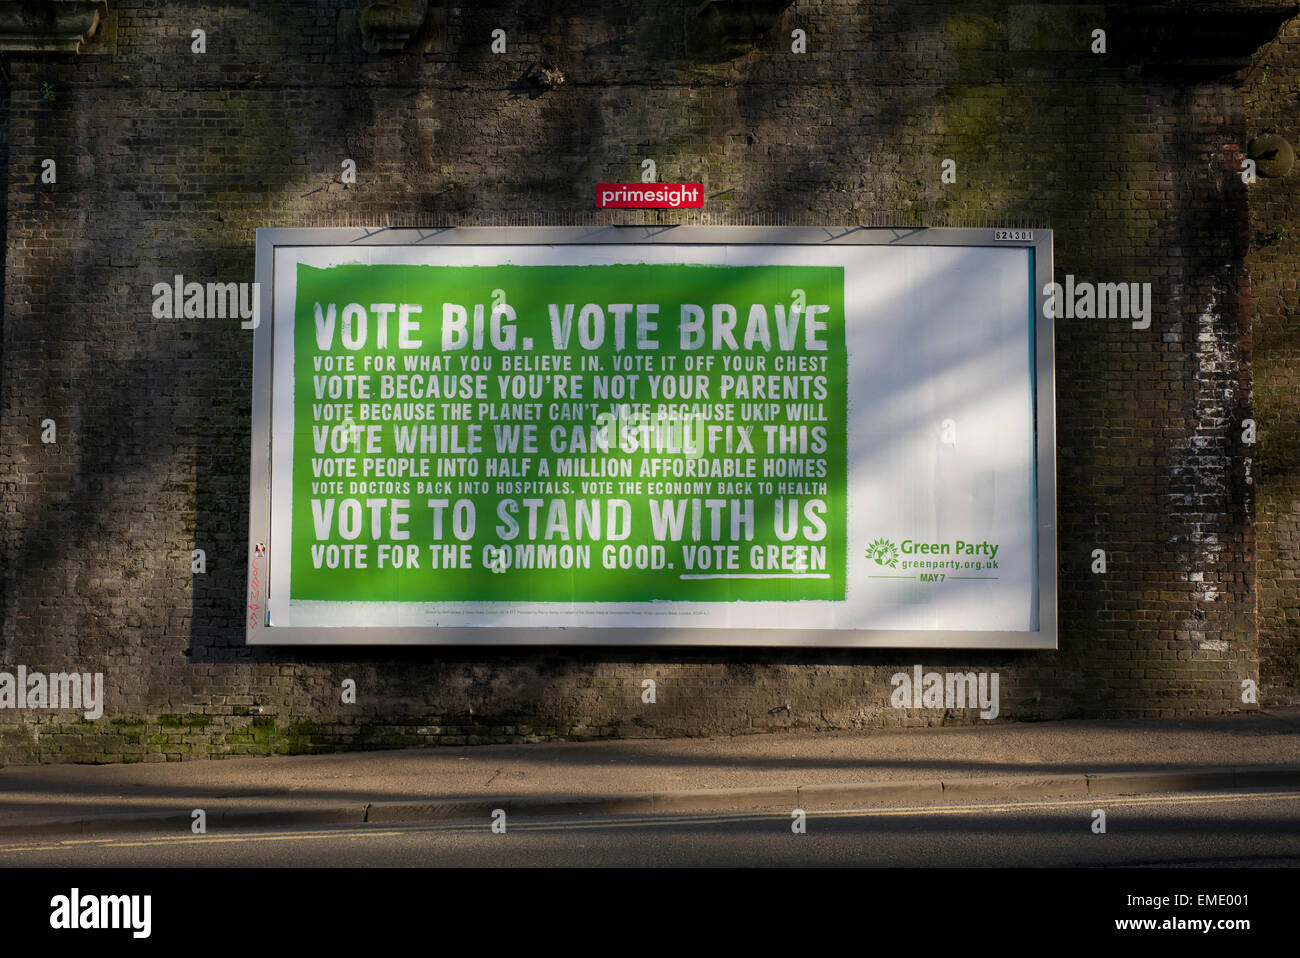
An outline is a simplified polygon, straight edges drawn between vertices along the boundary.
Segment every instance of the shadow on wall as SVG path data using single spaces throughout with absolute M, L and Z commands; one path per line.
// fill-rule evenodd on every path
M 102 162 L 105 206 L 95 215 L 138 224 L 139 247 L 154 252 L 154 263 L 132 275 L 131 297 L 163 274 L 252 276 L 252 225 L 284 225 L 322 212 L 343 222 L 387 216 L 424 224 L 452 214 L 570 213 L 590 206 L 587 183 L 624 177 L 651 145 L 666 143 L 683 174 L 697 168 L 713 190 L 740 181 L 731 208 L 819 224 L 874 214 L 866 190 L 937 224 L 963 205 L 1007 222 L 1079 217 L 1058 239 L 1057 261 L 1076 270 L 1113 260 L 1111 248 L 1131 238 L 1106 204 L 1122 186 L 1123 175 L 1079 159 L 1115 150 L 1116 139 L 1146 120 L 1109 113 L 1107 124 L 1070 120 L 1104 85 L 1041 84 L 1032 98 L 1005 97 L 1014 124 L 971 110 L 954 73 L 928 88 L 912 82 L 924 65 L 911 61 L 950 15 L 945 4 L 892 4 L 872 13 L 872 46 L 797 73 L 765 52 L 782 49 L 802 4 L 788 11 L 756 54 L 699 66 L 689 61 L 677 9 L 596 7 L 609 21 L 594 24 L 590 7 L 520 14 L 507 2 L 491 2 L 459 13 L 448 40 L 470 74 L 494 69 L 486 38 L 501 22 L 546 39 L 527 58 L 555 63 L 567 80 L 534 100 L 501 88 L 438 87 L 430 96 L 443 130 L 427 150 L 407 134 L 389 168 L 373 143 L 392 142 L 393 108 L 406 109 L 407 88 L 346 88 L 316 113 L 299 114 L 286 90 L 233 91 L 226 106 L 242 145 L 233 160 L 203 160 L 206 195 L 141 217 L 139 197 L 157 193 L 141 171 L 147 159 L 191 159 L 202 151 L 180 123 L 119 121 L 141 162 L 139 171 Z M 895 669 L 899 663 L 930 660 L 918 651 L 667 649 L 524 651 L 510 648 L 280 649 L 243 646 L 247 537 L 250 341 L 205 321 L 158 333 L 145 358 L 132 338 L 112 344 L 116 359 L 84 364 L 85 333 L 37 330 L 26 317 L 6 316 L 5 344 L 49 340 L 57 352 L 40 391 L 52 407 L 64 408 L 62 377 L 78 383 L 65 414 L 88 441 L 70 484 L 49 494 L 8 541 L 4 599 L 81 594 L 107 611 L 120 594 L 95 594 L 93 568 L 134 562 L 129 480 L 183 511 L 190 465 L 176 449 L 193 448 L 194 544 L 208 550 L 209 572 L 192 578 L 188 636 L 169 602 L 187 567 L 147 554 L 127 577 L 127 593 L 148 613 L 142 626 L 60 611 L 51 625 L 84 656 L 136 651 L 160 688 L 172 682 L 178 655 L 203 665 L 315 665 L 325 685 L 342 669 L 369 675 L 391 714 L 428 715 L 443 701 L 506 714 L 547 708 L 562 716 L 601 669 L 631 666 L 726 666 L 729 680 L 763 691 L 767 666 Z M 1124 348 L 1085 329 L 1061 329 L 1061 384 L 1076 404 L 1059 437 L 1061 533 L 1106 529 L 1128 520 L 1094 482 L 1100 425 L 1114 414 L 1115 394 L 1087 388 Z M 1090 693 L 1080 702 L 1061 690 L 1042 710 L 1047 716 L 1148 705 L 1151 686 L 1129 687 L 1086 674 L 1100 652 L 1093 638 L 1111 597 L 1077 556 L 1062 554 L 1062 608 L 1069 607 L 1060 653 L 940 653 L 951 667 L 1078 670 Z M 47 308 L 70 309 L 74 301 L 139 313 L 137 301 L 109 304 L 86 293 L 119 287 L 123 272 L 85 254 L 84 236 L 39 261 L 47 274 L 35 291 Z M 336 170 L 338 143 L 392 175 L 368 192 L 330 192 L 280 205 L 315 185 L 287 166 L 285 137 L 311 170 Z M 948 197 L 928 168 L 956 142 L 963 183 L 998 180 L 987 153 L 990 132 L 1029 180 L 971 201 Z M 1228 213 L 1221 222 L 1181 203 L 1159 213 L 1166 233 L 1195 246 L 1204 232 L 1236 228 Z M 471 158 L 482 128 L 508 107 L 524 123 L 500 125 L 494 135 L 510 169 L 498 184 Z M 792 125 L 798 93 L 813 87 L 839 110 Z M 307 680 L 277 679 L 268 695 L 313 712 Z M 616 62 L 633 40 L 668 52 L 637 71 L 618 70 Z M 169 552 L 188 556 L 188 530 L 166 522 Z M 151 392 L 138 414 L 117 412 L 142 380 Z M 685 707 L 708 714 L 710 691 L 693 687 Z M 544 679 L 503 688 L 499 675 L 532 673 Z M 867 88 L 862 105 L 846 93 L 845 76 Z M 236 226 L 200 229 L 198 222 L 225 215 Z M 24 653 L 20 638 L 6 625 L 8 651 Z M 159 110 L 122 97 L 151 121 Z M 792 694 L 773 682 L 772 708 Z M 1197 150 L 1196 127 L 1178 149 Z M 470 186 L 448 192 L 448 176 Z M 1215 269 L 1209 255 L 1191 271 Z M 75 293 L 55 280 L 75 276 Z M 1060 168 L 1075 175 L 1052 182 Z
M 1096 93 L 1058 83 L 1021 108 L 1013 106 L 1015 126 L 1004 115 L 993 132 L 984 113 L 967 114 L 961 97 L 940 99 L 933 140 L 960 145 L 962 170 L 976 169 L 973 148 L 995 131 L 1005 152 L 1023 156 L 1031 171 L 1070 170 L 1073 175 L 1047 190 L 1017 189 L 988 195 L 990 216 L 1014 223 L 1061 211 L 1101 222 L 1093 237 L 1123 234 L 1124 223 L 1110 222 L 1103 203 L 1090 207 L 1090 198 L 1104 199 L 1122 187 L 1114 174 L 1076 159 L 1110 150 L 1123 131 L 1113 124 L 1075 123 L 1052 125 Z M 861 128 L 854 124 L 819 124 L 812 132 L 787 128 L 792 84 L 774 81 L 740 84 L 734 94 L 740 116 L 720 118 L 687 108 L 678 122 L 693 139 L 718 135 L 738 121 L 764 148 L 734 161 L 745 172 L 746 192 L 773 215 L 814 222 L 842 216 L 842 190 L 878 173 L 858 148 Z M 622 160 L 632 130 L 609 128 L 603 121 L 604 78 L 589 76 L 583 58 L 615 58 L 620 39 L 589 41 L 580 16 L 531 24 L 547 39 L 540 53 L 563 69 L 569 82 L 539 99 L 532 127 L 514 135 L 540 145 L 538 153 L 519 156 L 519 181 L 538 185 L 509 197 L 520 209 L 571 209 L 567 198 L 550 187 L 590 179 L 593 156 Z M 497 648 L 275 650 L 242 647 L 242 606 L 246 569 L 228 569 L 229 575 L 196 578 L 192 651 L 196 661 L 336 664 L 357 663 L 383 673 L 396 670 L 395 683 L 446 688 L 466 666 L 541 668 L 540 654 Z M 716 663 L 890 667 L 901 659 L 897 651 L 680 649 L 618 651 L 576 649 L 564 651 L 565 684 L 580 687 L 585 672 L 598 665 Z M 1099 650 L 1092 643 L 1094 614 L 1105 610 L 1110 597 L 1098 582 L 1080 576 L 1082 558 L 1062 556 L 1062 566 L 1076 578 L 1061 584 L 1071 606 L 1071 619 L 1063 623 L 1061 655 L 1013 655 L 1013 667 L 1062 661 L 1083 669 Z M 1095 444 L 1078 431 L 1062 438 L 1061 501 L 1075 525 L 1093 528 L 1110 522 L 1114 506 L 1091 480 Z M 1089 331 L 1061 331 L 1068 358 L 1062 373 L 1076 405 L 1072 423 L 1104 423 L 1112 414 L 1107 397 L 1070 381 L 1102 373 L 1118 343 L 1102 341 Z M 241 472 L 208 470 L 199 464 L 200 528 L 227 531 L 220 553 L 240 556 L 247 546 L 220 503 L 240 502 L 247 479 Z M 889 143 L 912 131 L 917 118 L 933 114 L 933 91 L 907 86 L 905 72 L 897 67 L 899 83 L 878 107 L 878 140 Z M 945 11 L 928 6 L 884 10 L 872 30 L 906 49 L 904 38 L 945 27 Z M 1092 689 L 1088 709 L 1146 705 L 1151 692 L 1099 682 Z M 484 35 L 512 15 L 506 4 L 485 4 L 467 13 L 456 31 L 462 37 Z M 1094 248 L 1058 248 L 1058 260 L 1080 265 L 1115 262 L 1130 270 L 1133 261 L 1115 260 L 1108 246 L 1096 238 Z M 447 143 L 473 142 L 478 115 L 455 108 L 455 96 L 447 102 Z M 1196 232 L 1207 226 L 1202 215 L 1179 204 L 1163 230 L 1194 245 Z M 920 212 L 943 221 L 945 198 L 934 177 L 935 186 L 914 186 Z M 359 143 L 380 132 L 385 111 L 376 103 L 365 120 L 375 127 L 349 129 L 347 140 Z M 670 37 L 666 18 L 648 12 L 627 29 Z M 665 41 L 669 70 L 690 71 L 685 44 Z M 464 44 L 466 63 L 489 69 L 493 56 L 485 44 Z M 865 79 L 878 66 L 871 54 L 837 66 Z M 414 213 L 437 217 L 439 209 L 467 210 L 462 196 Z M 1002 653 L 969 653 L 961 657 L 980 667 L 1008 657 Z M 760 54 L 726 62 L 757 72 L 764 68 Z M 531 179 L 540 159 L 553 178 Z M 595 34 L 618 34 L 623 25 L 610 24 Z M 1089 232 L 1077 221 L 1074 237 Z M 1185 148 L 1197 146 L 1191 132 Z M 819 161 L 810 174 L 810 156 Z

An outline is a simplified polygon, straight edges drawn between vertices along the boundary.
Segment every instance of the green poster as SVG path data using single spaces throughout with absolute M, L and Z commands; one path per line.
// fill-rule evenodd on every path
M 390 602 L 701 602 L 845 599 L 846 556 L 846 368 L 843 267 L 660 265 L 526 266 L 343 265 L 322 269 L 298 263 L 294 321 L 291 600 Z

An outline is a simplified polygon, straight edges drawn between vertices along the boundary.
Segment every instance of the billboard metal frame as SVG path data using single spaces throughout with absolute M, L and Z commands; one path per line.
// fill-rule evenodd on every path
M 245 612 L 246 642 L 252 645 L 656 646 L 1056 649 L 1058 635 L 1056 496 L 1054 331 L 1040 291 L 1053 281 L 1052 231 L 981 228 L 897 228 L 772 226 L 602 225 L 573 227 L 322 228 L 276 228 L 256 230 L 256 280 L 260 287 L 253 347 L 248 566 Z M 271 426 L 274 302 L 274 260 L 276 247 L 492 245 L 594 245 L 852 245 L 1013 247 L 1033 250 L 1034 287 L 1030 292 L 1034 313 L 1036 516 L 1039 630 L 1033 631 L 960 631 L 845 629 L 800 629 L 795 622 L 771 629 L 679 628 L 436 627 L 348 627 L 319 629 L 270 625 L 267 611 L 271 549 Z

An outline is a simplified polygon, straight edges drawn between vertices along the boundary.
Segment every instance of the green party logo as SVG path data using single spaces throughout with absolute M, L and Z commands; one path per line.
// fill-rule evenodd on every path
M 898 548 L 891 540 L 880 538 L 872 542 L 866 550 L 866 556 L 874 560 L 878 565 L 896 568 L 899 556 Z

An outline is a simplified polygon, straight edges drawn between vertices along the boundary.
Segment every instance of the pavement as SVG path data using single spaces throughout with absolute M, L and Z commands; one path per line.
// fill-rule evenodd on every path
M 0 766 L 0 836 L 97 834 L 141 830 L 189 830 L 194 809 L 205 811 L 207 828 L 423 821 L 486 816 L 499 807 L 514 815 L 687 812 L 759 808 L 832 808 L 887 802 L 933 804 L 975 800 L 1117 795 L 1256 787 L 1300 787 L 1300 707 L 1205 718 L 1115 721 L 1076 721 L 820 733 L 758 734 L 721 738 L 657 739 L 438 748 L 113 765 Z

